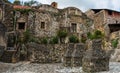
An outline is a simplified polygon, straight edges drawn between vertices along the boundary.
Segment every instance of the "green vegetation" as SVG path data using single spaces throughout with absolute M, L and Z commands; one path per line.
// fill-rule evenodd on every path
M 87 38 L 92 40 L 95 39 L 99 39 L 104 37 L 104 34 L 99 30 L 95 30 L 97 31 L 93 31 L 95 32 L 93 33 L 88 32 L 87 34 Z
M 59 30 L 57 34 L 57 36 L 61 38 L 65 38 L 67 35 L 68 34 L 67 31 L 63 30 Z
M 42 3 L 38 3 L 40 2 L 33 0 L 28 1 L 24 2 L 24 6 L 30 6 L 37 5 L 37 6 L 41 4 Z
M 115 48 L 117 48 L 118 42 L 118 37 L 117 39 L 113 39 L 111 42 L 112 46 Z
M 14 11 L 18 11 L 22 14 L 28 14 L 29 12 L 33 12 L 33 10 L 31 9 L 14 9 Z
M 23 2 L 19 1 L 21 0 L 16 0 L 12 3 L 15 5 L 19 5 L 30 6 L 36 5 L 37 6 L 41 4 L 40 2 L 39 4 L 39 2 L 35 0 L 31 0 Z M 8 0 L 6 0 L 6 1 L 7 1 Z
M 79 43 L 79 40 L 77 36 L 73 35 L 69 37 L 69 42 L 72 43 Z
M 58 44 L 58 37 L 55 37 L 51 38 L 49 43 L 52 44 Z
M 44 38 L 41 39 L 41 44 L 48 44 L 48 39 L 44 37 Z
M 12 3 L 15 5 L 21 5 L 21 2 L 18 0 L 16 0 Z
M 63 39 L 65 39 L 67 37 L 68 33 L 68 32 L 64 30 L 60 30 L 57 32 L 57 36 L 59 37 L 61 43 L 63 43 Z
M 94 32 L 94 39 L 98 39 L 103 37 L 103 35 L 101 31 L 97 30 Z
M 18 35 L 17 40 L 17 42 L 21 44 L 25 44 L 29 42 L 31 39 L 30 30 L 26 30 L 23 34 L 23 37 L 19 37 Z
M 93 34 L 89 32 L 87 34 L 88 39 L 93 39 Z

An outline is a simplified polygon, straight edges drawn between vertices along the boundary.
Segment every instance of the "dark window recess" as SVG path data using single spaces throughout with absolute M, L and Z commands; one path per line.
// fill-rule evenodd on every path
M 54 7 L 57 5 L 53 4 Z
M 110 24 L 108 25 L 110 29 L 110 33 L 117 31 L 119 31 L 120 29 L 120 24 Z
M 41 29 L 45 29 L 45 22 L 41 22 Z
M 112 11 L 108 11 L 108 14 L 111 15 L 112 15 Z
M 7 42 L 7 46 L 10 47 L 14 47 L 15 42 L 15 38 L 14 34 L 9 34 L 8 37 Z
M 18 29 L 22 30 L 23 29 L 24 31 L 25 27 L 25 23 L 19 23 L 18 25 Z
M 116 25 L 118 23 L 117 19 L 116 21 Z
M 72 23 L 71 26 L 71 28 L 72 32 L 76 32 L 77 30 L 77 24 L 76 23 Z

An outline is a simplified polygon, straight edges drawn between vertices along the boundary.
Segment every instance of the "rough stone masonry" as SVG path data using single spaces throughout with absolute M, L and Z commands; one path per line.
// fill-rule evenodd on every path
M 102 48 L 102 40 L 100 39 L 96 39 L 92 41 L 92 46 L 91 44 L 92 48 L 88 49 L 85 54 L 83 60 L 83 64 L 82 62 L 83 66 L 82 64 L 83 69 L 82 67 L 83 71 L 90 73 L 104 71 L 108 71 L 109 69 L 109 58 L 106 54 L 104 50 Z

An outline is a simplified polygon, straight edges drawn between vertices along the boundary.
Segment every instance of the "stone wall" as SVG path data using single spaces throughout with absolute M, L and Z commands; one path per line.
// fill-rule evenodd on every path
M 83 61 L 82 65 L 83 69 L 82 67 L 83 71 L 90 73 L 98 72 L 103 71 L 108 71 L 109 69 L 109 57 L 103 49 L 103 47 L 102 40 L 98 39 L 97 40 L 93 40 L 91 46 L 91 48 L 86 51 L 82 61 Z
M 36 12 L 35 25 L 35 36 L 38 37 L 48 37 L 55 36 L 57 31 L 59 30 L 59 26 L 58 22 L 57 22 L 53 19 L 56 17 L 52 16 L 53 15 L 47 12 Z M 44 23 L 43 27 L 42 28 L 42 23 Z
M 5 9 L 4 15 L 3 24 L 7 27 L 7 31 L 13 31 L 14 28 L 13 23 L 13 6 L 10 4 L 5 4 L 5 5 L 4 9 L 5 7 L 4 11 Z
M 57 14 L 58 10 L 58 9 L 51 6 L 52 5 L 43 4 L 41 6 L 40 4 L 39 10 L 47 11 L 52 12 L 56 12 Z
M 105 35 L 106 38 L 108 38 L 110 34 L 110 30 L 108 24 L 119 24 L 120 22 L 120 13 L 116 11 L 107 9 L 93 9 L 89 10 L 86 12 L 85 13 L 87 16 L 94 20 L 94 28 L 97 29 L 101 30 Z
M 66 44 L 62 44 L 50 45 L 51 44 L 47 45 L 45 45 L 39 44 L 31 43 L 27 45 L 28 49 L 28 57 L 31 62 L 40 63 L 57 63 L 62 61 L 62 58 L 66 50 L 66 46 L 67 48 Z

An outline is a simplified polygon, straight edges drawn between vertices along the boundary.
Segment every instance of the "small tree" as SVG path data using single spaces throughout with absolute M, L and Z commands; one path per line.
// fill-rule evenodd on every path
M 30 30 L 27 29 L 23 34 L 23 43 L 28 43 L 31 39 L 31 37 Z
M 16 5 L 21 5 L 21 2 L 19 0 L 15 0 L 13 4 Z
M 40 2 L 33 0 L 28 1 L 24 2 L 24 5 L 27 6 L 37 5 L 37 6 L 41 4 L 42 3 L 38 3 Z
M 69 42 L 72 43 L 79 43 L 79 40 L 77 36 L 73 35 L 69 37 Z

